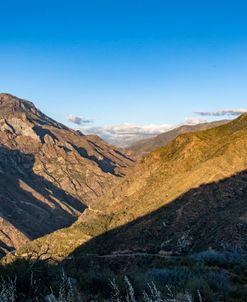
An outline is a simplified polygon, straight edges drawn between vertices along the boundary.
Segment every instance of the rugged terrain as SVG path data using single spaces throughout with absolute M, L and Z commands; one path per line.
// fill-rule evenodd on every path
M 181 135 L 164 147 L 157 149 L 146 157 L 116 186 L 84 212 L 76 223 L 70 227 L 59 231 L 26 245 L 24 249 L 18 251 L 19 254 L 37 251 L 44 247 L 49 247 L 51 255 L 60 257 L 77 258 L 86 254 L 129 254 L 138 252 L 168 255 L 186 253 L 208 249 L 220 249 L 227 246 L 247 250 L 247 245 L 245 237 L 247 226 L 246 222 L 247 212 L 247 113 L 237 119 L 218 127 L 203 131 Z
M 196 125 L 184 125 L 166 132 L 158 135 L 158 136 L 138 141 L 127 148 L 131 150 L 140 156 L 144 156 L 158 148 L 164 146 L 174 139 L 179 135 L 191 132 L 194 132 L 201 131 L 216 127 L 227 123 L 229 121 L 225 120 L 221 120 L 223 121 L 216 121 L 207 123 L 203 123 Z
M 246 238 L 247 220 L 247 113 L 232 122 L 212 129 L 179 135 L 176 139 L 146 156 L 120 181 L 106 193 L 92 202 L 72 226 L 59 230 L 28 243 L 2 259 L 0 267 L 1 275 L 9 280 L 17 280 L 16 294 L 20 297 L 27 297 L 25 301 L 29 299 L 46 301 L 51 290 L 58 298 L 61 292 L 66 295 L 66 288 L 71 290 L 64 301 L 131 301 L 164 301 L 226 301 L 233 302 L 246 301 L 247 263 L 247 242 Z M 61 274 L 63 286 L 58 288 L 58 281 Z M 67 288 L 64 284 L 64 273 L 68 276 Z
M 48 117 L 37 109 L 31 102 L 23 100 L 8 94 L 0 94 L 0 211 L 1 215 L 0 222 L 0 246 L 3 253 L 18 247 L 25 242 L 46 234 L 62 227 L 68 226 L 73 223 L 82 212 L 97 198 L 105 193 L 114 183 L 119 182 L 121 178 L 135 162 L 130 153 L 113 147 L 106 143 L 97 136 L 86 136 L 79 132 L 72 130 Z

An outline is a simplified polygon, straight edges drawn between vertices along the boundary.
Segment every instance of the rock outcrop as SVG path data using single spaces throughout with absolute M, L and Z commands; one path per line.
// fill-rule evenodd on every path
M 49 233 L 59 228 L 67 226 L 74 222 L 77 218 L 91 202 L 106 192 L 110 187 L 121 179 L 135 162 L 130 153 L 110 146 L 97 136 L 86 136 L 59 123 L 48 117 L 36 108 L 31 102 L 20 99 L 8 94 L 0 94 L 0 227 L 1 225 L 0 244 L 4 252 L 20 246 L 24 242 Z

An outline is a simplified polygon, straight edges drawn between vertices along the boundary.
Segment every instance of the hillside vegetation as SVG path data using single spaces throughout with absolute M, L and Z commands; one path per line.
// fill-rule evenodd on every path
M 144 156 L 158 148 L 164 146 L 173 140 L 178 136 L 182 134 L 201 131 L 216 127 L 227 123 L 230 121 L 225 120 L 221 120 L 223 121 L 216 121 L 207 123 L 203 123 L 195 125 L 183 125 L 181 126 L 151 138 L 141 140 L 136 142 L 127 148 L 133 151 L 140 156 Z
M 246 250 L 246 243 L 243 234 L 246 230 L 247 204 L 246 186 L 247 154 L 247 116 L 246 114 L 231 122 L 209 130 L 181 135 L 164 147 L 157 149 L 145 158 L 128 174 L 124 180 L 84 212 L 74 225 L 37 240 L 27 245 L 16 253 L 23 254 L 37 250 L 44 246 L 49 246 L 51 256 L 63 258 L 70 255 L 77 257 L 86 253 L 97 253 L 101 254 L 137 251 L 159 253 L 184 253 L 211 248 L 237 245 Z

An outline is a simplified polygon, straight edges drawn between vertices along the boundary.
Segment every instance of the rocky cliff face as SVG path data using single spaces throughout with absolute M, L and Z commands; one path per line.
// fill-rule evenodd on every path
M 96 136 L 86 136 L 63 125 L 51 119 L 38 110 L 32 103 L 7 94 L 0 94 L 0 215 L 0 245 L 3 251 L 10 250 L 21 245 L 22 243 L 71 224 L 93 200 L 106 192 L 108 188 L 121 179 L 135 162 L 130 153 L 112 147 Z

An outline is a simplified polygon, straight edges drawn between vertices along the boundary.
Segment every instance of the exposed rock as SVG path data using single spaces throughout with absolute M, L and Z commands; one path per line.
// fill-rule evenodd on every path
M 4 252 L 20 246 L 20 244 L 28 240 L 33 239 L 51 232 L 59 228 L 67 226 L 74 222 L 87 206 L 96 198 L 104 194 L 109 187 L 121 178 L 135 162 L 131 155 L 121 150 L 117 150 L 96 136 L 85 136 L 51 119 L 37 109 L 32 103 L 7 94 L 0 94 L 0 207 L 1 217 L 0 228 L 1 232 L 0 239 L 0 245 Z

